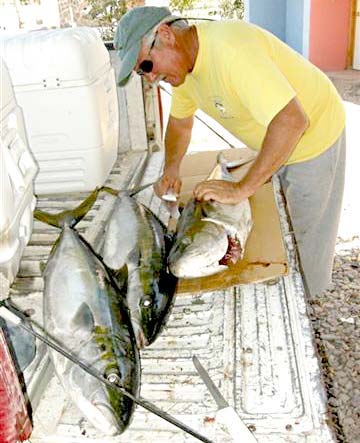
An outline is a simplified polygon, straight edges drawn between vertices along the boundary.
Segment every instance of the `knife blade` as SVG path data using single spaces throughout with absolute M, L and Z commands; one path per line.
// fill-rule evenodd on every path
M 225 408 L 229 406 L 229 403 L 225 399 L 215 384 L 212 380 L 207 372 L 198 359 L 194 354 L 193 359 L 193 363 L 198 373 L 208 389 L 215 401 L 219 409 Z
M 230 406 L 210 377 L 207 371 L 202 365 L 197 357 L 194 355 L 192 359 L 195 367 L 199 375 L 214 399 L 218 407 L 218 410 L 216 414 L 216 421 L 220 424 L 224 425 L 232 438 L 234 443 L 258 443 L 258 441 L 236 412 L 234 408 Z

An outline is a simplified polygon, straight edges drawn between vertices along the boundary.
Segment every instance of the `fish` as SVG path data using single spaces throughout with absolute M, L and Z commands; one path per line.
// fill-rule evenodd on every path
M 170 270 L 176 277 L 188 279 L 209 276 L 226 270 L 244 256 L 246 242 L 252 228 L 253 222 L 250 204 L 248 198 L 234 205 L 225 204 L 214 201 L 200 201 L 190 198 L 182 211 L 177 224 L 175 240 L 169 253 L 168 262 Z M 215 168 L 207 179 L 217 179 L 234 181 L 223 156 L 219 154 Z M 230 167 L 237 167 L 233 163 Z
M 130 310 L 130 314 L 137 341 L 137 345 L 141 349 L 152 344 L 162 331 L 169 317 L 175 298 L 177 278 L 168 271 L 167 258 L 171 243 L 171 238 L 166 235 L 166 228 L 158 218 L 145 206 L 128 193 L 120 192 L 114 204 L 113 210 L 105 226 L 104 241 L 99 253 L 105 263 L 113 272 L 116 278 L 119 269 L 126 265 L 128 269 L 128 283 L 127 302 Z
M 37 210 L 33 214 L 39 220 L 61 228 L 61 233 L 52 249 L 44 271 L 44 327 L 50 337 L 59 345 L 110 381 L 117 384 L 137 398 L 140 388 L 140 356 L 126 303 L 127 283 L 127 270 L 125 265 L 119 272 L 115 282 L 110 272 L 91 247 L 75 229 L 75 225 L 86 213 L 95 201 L 98 190 L 95 190 L 77 209 L 54 215 Z M 50 354 L 58 378 L 67 394 L 89 422 L 106 436 L 120 435 L 127 428 L 131 420 L 135 406 L 134 402 L 125 395 L 103 383 L 89 374 L 62 355 L 52 350 Z

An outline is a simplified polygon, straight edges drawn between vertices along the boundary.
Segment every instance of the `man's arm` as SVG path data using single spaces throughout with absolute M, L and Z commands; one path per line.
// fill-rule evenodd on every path
M 159 180 L 154 187 L 156 194 L 160 197 L 164 194 L 170 191 L 180 194 L 181 182 L 179 174 L 180 166 L 182 159 L 186 152 L 190 142 L 193 123 L 193 116 L 182 119 L 178 119 L 170 116 L 168 122 L 165 137 L 165 163 L 162 177 Z
M 298 99 L 294 98 L 275 116 L 269 125 L 264 139 L 262 148 L 257 158 L 245 177 L 238 183 L 233 183 L 220 180 L 212 180 L 199 183 L 194 190 L 194 194 L 197 199 L 214 200 L 225 203 L 234 204 L 254 194 L 256 190 L 270 178 L 286 161 L 289 158 L 309 124 L 309 121 Z

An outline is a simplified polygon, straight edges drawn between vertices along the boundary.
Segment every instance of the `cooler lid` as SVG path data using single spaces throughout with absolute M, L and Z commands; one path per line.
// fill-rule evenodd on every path
M 0 33 L 0 53 L 6 62 L 11 75 L 14 87 L 36 84 L 42 84 L 44 80 L 51 79 L 63 81 L 79 81 L 89 83 L 96 77 L 98 72 L 103 70 L 105 65 L 110 63 L 109 54 L 97 30 L 87 27 L 70 28 L 47 30 L 39 30 L 9 35 Z
M 14 94 L 11 80 L 9 72 L 4 60 L 1 56 L 0 59 L 0 110 L 3 111 L 7 106 L 10 102 L 14 100 Z

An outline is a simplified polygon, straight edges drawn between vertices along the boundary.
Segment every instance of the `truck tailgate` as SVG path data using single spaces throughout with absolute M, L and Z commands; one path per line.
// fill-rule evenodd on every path
M 306 312 L 305 295 L 301 276 L 296 267 L 295 248 L 278 184 L 275 180 L 274 185 L 289 260 L 290 274 L 275 281 L 237 286 L 230 289 L 200 294 L 178 294 L 168 325 L 155 343 L 141 353 L 142 373 L 141 396 L 216 442 L 230 442 L 228 435 L 214 423 L 215 404 L 192 364 L 191 355 L 197 355 L 225 397 L 255 434 L 259 442 L 330 443 L 334 441 L 326 422 L 326 408 L 310 323 Z M 127 443 L 153 441 L 179 443 L 197 440 L 138 406 L 129 429 L 118 437 L 106 438 L 93 428 L 66 397 L 54 374 L 45 348 L 26 377 L 28 390 L 33 409 L 34 429 L 31 439 L 32 443 L 122 442 Z M 11 290 L 11 297 L 14 303 L 23 309 L 34 309 L 33 318 L 41 323 L 42 299 L 42 281 L 39 263 L 45 262 L 57 235 L 56 230 L 36 222 L 33 236 L 23 258 L 19 275 Z M 133 174 L 144 161 L 145 154 L 139 152 L 121 155 L 107 184 L 122 189 L 137 181 Z M 111 208 L 112 196 L 100 197 L 95 207 L 79 225 L 79 230 L 95 246 L 101 234 L 101 227 Z M 42 209 L 60 210 L 79 203 L 84 195 L 72 198 L 63 196 L 39 199 L 38 206 Z M 150 188 L 138 195 L 139 200 L 148 206 L 166 223 L 168 215 Z M 163 162 L 163 153 L 155 153 L 149 158 L 142 183 L 150 182 L 157 178 Z

